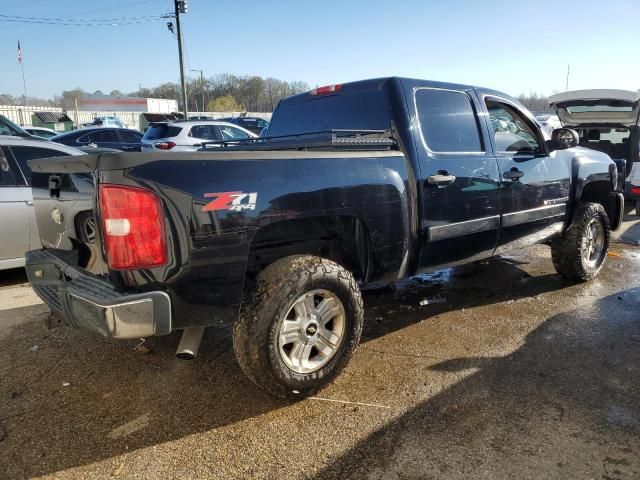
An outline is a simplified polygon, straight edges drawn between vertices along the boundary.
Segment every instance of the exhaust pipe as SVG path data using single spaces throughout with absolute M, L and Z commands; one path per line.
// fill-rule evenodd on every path
M 196 356 L 204 333 L 205 327 L 196 327 L 192 328 L 185 328 L 176 352 L 176 358 L 183 360 L 193 360 Z

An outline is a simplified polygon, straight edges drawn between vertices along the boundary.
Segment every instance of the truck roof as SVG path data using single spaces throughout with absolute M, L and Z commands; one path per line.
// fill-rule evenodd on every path
M 403 77 L 389 76 L 391 77 L 381 77 L 372 79 L 368 79 L 338 84 L 341 92 L 345 92 L 361 90 L 373 90 L 382 88 L 387 82 L 395 80 L 402 81 L 419 82 L 425 86 L 431 86 L 437 88 L 466 89 L 477 88 L 469 85 L 444 82 Z M 303 93 L 287 97 L 281 100 L 279 104 L 294 103 L 309 100 L 310 95 L 313 95 L 313 92 L 324 87 L 319 87 Z

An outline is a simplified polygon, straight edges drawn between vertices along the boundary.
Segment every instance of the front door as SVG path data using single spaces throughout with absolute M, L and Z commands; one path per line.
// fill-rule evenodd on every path
M 485 125 L 479 122 L 477 113 L 480 109 L 475 92 L 416 86 L 412 90 L 417 128 L 414 133 L 420 161 L 421 227 L 423 247 L 420 257 L 420 270 L 428 270 L 490 256 L 495 248 L 499 229 L 498 168 L 487 141 L 488 133 Z
M 484 101 L 493 135 L 492 142 L 498 162 L 500 177 L 501 230 L 496 254 L 531 244 L 540 242 L 562 230 L 569 197 L 569 166 L 563 158 L 556 158 L 556 153 L 548 154 L 541 131 L 536 125 L 531 117 L 516 104 L 510 100 L 492 96 L 485 96 Z

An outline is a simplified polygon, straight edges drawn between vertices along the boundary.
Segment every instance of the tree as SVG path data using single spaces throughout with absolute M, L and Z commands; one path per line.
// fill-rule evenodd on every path
M 115 89 L 110 92 L 111 97 L 112 96 L 117 96 L 121 97 L 126 95 L 121 91 L 117 89 Z
M 210 101 L 207 106 L 207 110 L 213 112 L 234 112 L 243 111 L 244 107 L 231 95 L 227 95 L 223 96 L 217 97 Z
M 55 98 L 56 105 L 68 111 L 75 109 L 75 102 L 80 99 L 85 92 L 81 88 L 77 88 L 72 90 L 67 91 L 63 91 L 61 96 Z

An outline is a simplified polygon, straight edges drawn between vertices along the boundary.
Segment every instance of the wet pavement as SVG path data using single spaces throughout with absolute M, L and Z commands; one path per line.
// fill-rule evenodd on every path
M 576 285 L 555 275 L 547 247 L 540 246 L 471 266 L 441 271 L 402 282 L 393 288 L 365 292 L 366 325 L 362 343 L 345 372 L 316 398 L 293 402 L 280 401 L 261 392 L 246 379 L 234 360 L 229 330 L 210 329 L 195 362 L 176 361 L 173 355 L 180 338 L 176 335 L 144 341 L 109 341 L 67 328 L 48 330 L 42 325 L 48 311 L 32 293 L 21 270 L 0 273 L 0 479 L 41 477 L 63 479 L 110 478 L 337 478 L 398 479 L 421 478 L 589 478 L 610 480 L 640 478 L 640 246 L 640 224 L 631 216 L 623 226 L 622 243 L 614 243 L 602 274 L 592 282 Z

